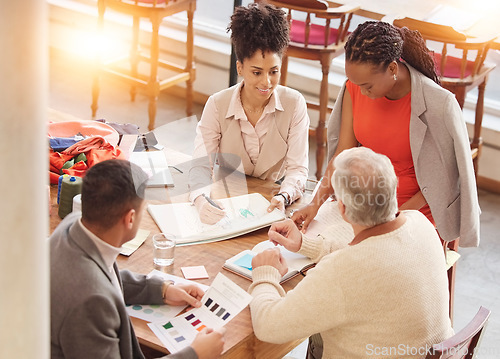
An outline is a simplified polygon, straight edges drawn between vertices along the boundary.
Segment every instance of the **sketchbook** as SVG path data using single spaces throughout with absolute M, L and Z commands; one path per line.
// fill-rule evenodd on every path
M 304 236 L 309 237 L 315 237 L 319 235 L 329 239 L 330 243 L 330 250 L 337 250 L 347 247 L 354 237 L 354 233 L 351 225 L 344 220 L 339 212 L 338 203 L 334 201 L 326 201 L 320 208 L 315 218 L 310 224 Z M 250 280 L 252 279 L 252 270 L 251 263 L 253 256 L 266 249 L 275 247 L 275 245 L 269 241 L 259 242 L 252 250 L 246 250 L 228 259 L 223 266 L 223 268 L 234 273 L 242 276 Z M 282 246 L 278 246 L 284 258 L 286 259 L 289 270 L 282 278 L 280 284 L 300 274 L 303 274 L 315 265 L 313 260 L 298 253 L 290 252 Z
M 265 227 L 276 221 L 284 219 L 286 214 L 276 209 L 269 213 L 267 209 L 271 203 L 260 194 L 254 193 L 219 200 L 218 201 L 224 208 L 226 212 L 226 216 L 220 221 L 213 225 L 208 225 L 201 222 L 196 208 L 190 203 L 176 203 L 156 205 L 148 205 L 148 211 L 162 232 L 168 233 L 176 235 L 177 245 L 183 245 L 213 242 L 233 238 Z
M 146 152 L 133 152 L 130 154 L 129 161 L 134 163 L 142 168 L 149 177 L 147 184 L 148 187 L 171 187 L 175 185 L 168 165 L 166 157 L 163 151 L 148 151 Z
M 292 252 L 280 245 L 277 246 L 268 240 L 256 244 L 252 250 L 245 250 L 227 260 L 223 266 L 223 268 L 250 280 L 252 280 L 252 267 L 251 262 L 253 257 L 258 253 L 270 248 L 279 248 L 282 255 L 285 259 L 289 269 L 279 282 L 283 283 L 292 278 L 300 274 L 304 274 L 310 268 L 314 267 L 315 263 L 309 258 L 300 254 Z

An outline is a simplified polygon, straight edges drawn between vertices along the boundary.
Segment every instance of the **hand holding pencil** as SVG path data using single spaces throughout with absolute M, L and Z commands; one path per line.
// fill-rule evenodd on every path
M 204 194 L 202 194 L 195 199 L 194 203 L 198 211 L 200 218 L 201 222 L 212 225 L 218 222 L 225 217 L 226 213 L 223 207 L 220 203 L 213 200 L 209 197 Z

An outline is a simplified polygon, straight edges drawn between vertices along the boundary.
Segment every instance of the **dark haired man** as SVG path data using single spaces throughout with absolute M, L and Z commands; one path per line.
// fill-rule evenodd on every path
M 125 308 L 125 304 L 162 304 L 199 306 L 203 291 L 195 285 L 172 285 L 156 278 L 149 278 L 124 270 L 118 271 L 116 260 L 122 245 L 135 237 L 141 220 L 144 204 L 144 193 L 147 176 L 138 166 L 122 160 L 109 160 L 98 163 L 87 172 L 82 184 L 82 213 L 76 212 L 67 216 L 56 229 L 49 240 L 51 269 L 51 358 L 144 358 Z M 170 359 L 217 358 L 223 349 L 223 331 L 208 330 L 199 334 L 190 347 L 169 356 Z

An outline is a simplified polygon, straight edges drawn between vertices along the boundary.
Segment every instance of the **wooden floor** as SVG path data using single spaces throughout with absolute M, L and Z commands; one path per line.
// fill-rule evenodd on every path
M 500 359 L 500 212 L 500 196 L 479 190 L 479 198 L 482 211 L 481 220 L 481 243 L 479 248 L 460 249 L 461 258 L 458 263 L 455 298 L 455 331 L 460 330 L 474 315 L 481 305 L 493 311 L 481 345 L 481 359 Z M 60 112 L 84 119 L 90 119 L 91 87 L 91 73 L 89 65 L 52 52 L 50 59 L 50 92 L 49 105 L 53 116 Z M 187 118 L 184 112 L 185 104 L 183 99 L 163 93 L 158 102 L 157 127 L 163 128 L 161 141 L 166 145 L 188 154 L 192 153 L 196 125 L 202 111 L 202 105 L 195 105 L 193 117 Z M 103 118 L 110 122 L 127 123 L 136 123 L 142 132 L 147 132 L 147 100 L 144 95 L 138 94 L 135 102 L 130 102 L 128 87 L 120 82 L 103 79 L 99 101 L 98 118 Z M 315 173 L 315 144 L 310 144 L 310 177 Z M 304 346 L 291 354 L 289 358 L 304 358 Z

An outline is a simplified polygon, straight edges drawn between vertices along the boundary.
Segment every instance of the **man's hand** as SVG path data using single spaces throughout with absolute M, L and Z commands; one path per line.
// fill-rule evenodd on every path
M 268 249 L 258 254 L 252 258 L 252 268 L 254 269 L 260 266 L 268 265 L 272 266 L 278 270 L 282 276 L 288 272 L 288 268 L 285 260 L 281 254 L 278 248 L 271 248 L 273 249 Z
M 205 293 L 201 288 L 194 284 L 179 284 L 175 285 L 167 282 L 164 285 L 163 297 L 164 303 L 174 306 L 186 305 L 187 304 L 193 307 L 200 307 L 201 303 L 200 301 Z
M 226 329 L 222 328 L 216 330 L 205 328 L 199 333 L 198 333 L 191 345 L 194 350 L 198 356 L 198 359 L 215 359 L 219 357 L 222 352 L 224 344 L 225 339 L 224 337 Z
M 302 235 L 293 221 L 289 219 L 273 223 L 270 228 L 268 232 L 269 240 L 275 244 L 279 244 L 284 246 L 287 249 L 292 252 L 296 252 L 300 250 L 302 243 Z

